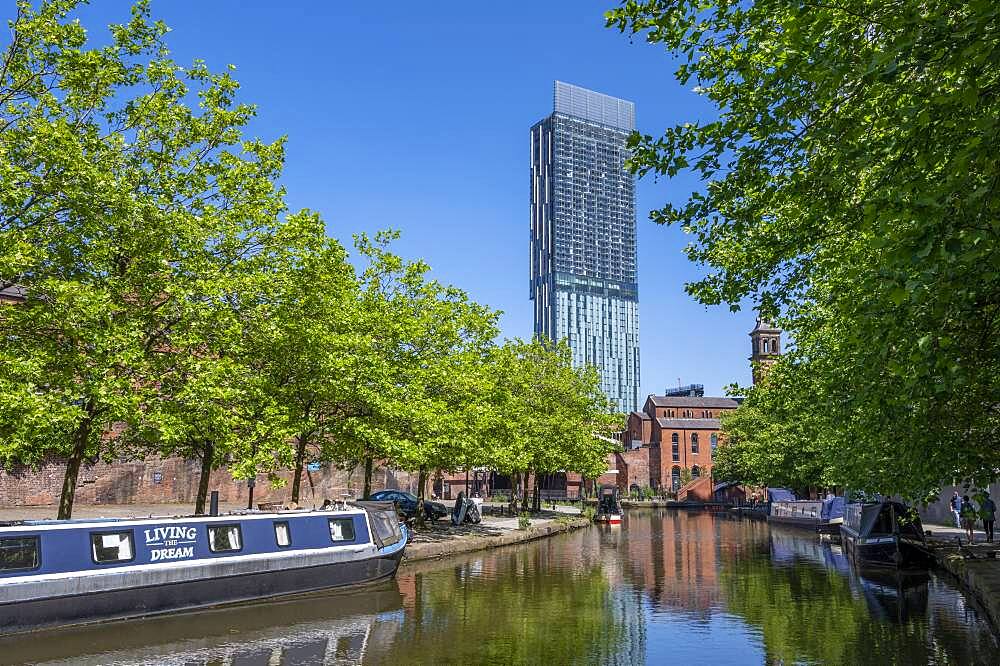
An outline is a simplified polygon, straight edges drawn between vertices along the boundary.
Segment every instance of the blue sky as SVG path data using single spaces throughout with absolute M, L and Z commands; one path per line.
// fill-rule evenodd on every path
M 674 81 L 671 57 L 663 50 L 604 27 L 603 14 L 614 0 L 549 0 L 545 2 L 332 2 L 256 0 L 153 0 L 153 13 L 173 28 L 168 41 L 179 63 L 202 57 L 214 70 L 235 63 L 244 99 L 260 107 L 251 131 L 265 140 L 287 135 L 287 165 L 283 179 L 291 209 L 307 207 L 322 213 L 330 233 L 349 246 L 351 233 L 394 227 L 403 231 L 397 252 L 429 262 L 436 278 L 466 289 L 474 299 L 503 311 L 502 327 L 505 337 L 531 337 L 533 313 L 528 299 L 529 127 L 551 111 L 554 78 L 634 101 L 639 131 L 657 134 L 670 124 L 710 117 L 710 106 Z M 686 178 L 655 182 L 650 177 L 637 183 L 642 395 L 661 392 L 668 385 L 701 383 L 715 396 L 730 382 L 750 383 L 748 334 L 755 320 L 751 309 L 732 314 L 726 307 L 704 308 L 685 294 L 682 286 L 700 273 L 681 253 L 689 238 L 678 228 L 661 227 L 647 220 L 648 211 L 670 201 L 681 202 L 696 183 Z M 103 26 L 127 17 L 129 3 L 123 0 L 99 0 L 79 13 L 84 24 L 103 40 Z

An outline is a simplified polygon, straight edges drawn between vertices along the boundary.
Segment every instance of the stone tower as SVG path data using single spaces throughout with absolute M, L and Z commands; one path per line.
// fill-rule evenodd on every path
M 755 327 L 749 334 L 751 339 L 752 353 L 751 359 L 753 368 L 753 384 L 758 383 L 769 366 L 773 364 L 781 354 L 781 330 L 769 323 L 758 317 Z

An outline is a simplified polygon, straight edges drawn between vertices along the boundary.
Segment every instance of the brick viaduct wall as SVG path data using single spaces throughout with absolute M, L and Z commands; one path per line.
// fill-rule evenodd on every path
M 177 458 L 160 459 L 152 457 L 143 461 L 85 464 L 81 468 L 75 501 L 80 504 L 193 503 L 197 492 L 201 463 Z M 65 461 L 51 459 L 37 468 L 19 467 L 9 471 L 0 471 L 0 506 L 40 506 L 56 504 L 60 496 L 65 468 Z M 325 465 L 321 470 L 303 474 L 300 502 L 307 506 L 312 505 L 314 492 L 317 506 L 326 498 L 338 500 L 345 491 L 359 496 L 363 485 L 363 470 L 359 468 L 347 472 Z M 219 491 L 221 502 L 246 501 L 249 495 L 246 480 L 234 480 L 225 468 L 213 472 L 209 489 Z M 288 501 L 291 493 L 291 470 L 277 474 L 287 482 L 282 488 L 272 488 L 266 475 L 258 475 L 254 492 L 254 502 Z M 373 489 L 392 488 L 408 489 L 417 482 L 408 473 L 377 468 L 373 476 Z

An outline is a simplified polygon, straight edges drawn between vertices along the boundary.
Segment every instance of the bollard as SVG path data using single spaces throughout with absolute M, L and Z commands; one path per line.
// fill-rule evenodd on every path
M 211 491 L 210 500 L 210 516 L 219 516 L 219 493 L 216 489 L 216 491 Z

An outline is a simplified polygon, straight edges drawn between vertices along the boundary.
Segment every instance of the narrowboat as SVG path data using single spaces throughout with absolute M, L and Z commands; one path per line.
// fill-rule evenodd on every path
M 409 537 L 391 503 L 360 502 L 333 510 L 309 511 L 252 512 L 214 516 L 19 522 L 0 525 L 0 633 L 12 633 L 45 627 L 145 616 L 369 583 L 395 575 Z
M 622 520 L 622 510 L 617 486 L 602 486 L 599 491 L 599 496 L 597 512 L 594 518 L 594 522 L 609 524 L 621 524 Z
M 840 529 L 844 549 L 856 564 L 863 566 L 887 566 L 901 568 L 927 565 L 927 551 L 922 525 L 916 513 L 901 503 L 893 501 L 883 501 L 874 503 L 853 503 L 846 505 L 844 519 Z
M 845 498 L 837 496 L 835 497 L 829 497 L 822 502 L 821 517 L 822 521 L 817 531 L 823 534 L 839 534 L 841 526 L 844 520 L 845 506 Z
M 769 499 L 767 520 L 771 523 L 780 523 L 831 534 L 839 533 L 839 526 L 843 522 L 844 508 L 844 499 L 840 497 L 829 497 L 824 500 L 798 500 L 789 490 L 772 488 L 768 490 Z

